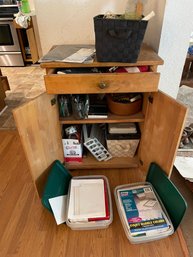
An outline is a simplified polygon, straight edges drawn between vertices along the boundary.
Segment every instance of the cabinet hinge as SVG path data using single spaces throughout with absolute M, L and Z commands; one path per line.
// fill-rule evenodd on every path
M 153 96 L 150 95 L 148 98 L 148 100 L 152 105 L 153 101 Z
M 51 100 L 51 104 L 52 106 L 56 104 L 56 99 L 54 98 L 52 99 Z

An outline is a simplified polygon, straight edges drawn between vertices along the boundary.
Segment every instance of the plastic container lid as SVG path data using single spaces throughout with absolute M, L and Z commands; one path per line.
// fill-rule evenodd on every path
M 119 215 L 126 235 L 130 242 L 134 244 L 147 242 L 164 238 L 174 233 L 174 229 L 171 221 L 158 195 L 151 184 L 147 182 L 138 183 L 118 186 L 114 189 L 114 194 Z
M 53 164 L 49 173 L 46 184 L 44 190 L 43 195 L 41 201 L 43 206 L 51 212 L 52 212 L 51 205 L 50 207 L 49 199 L 55 197 L 65 195 L 67 195 L 70 181 L 72 177 L 71 175 L 61 162 L 59 160 L 55 160 Z

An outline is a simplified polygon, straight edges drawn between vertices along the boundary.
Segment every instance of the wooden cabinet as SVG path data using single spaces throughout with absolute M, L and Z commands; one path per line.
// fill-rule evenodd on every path
M 134 158 L 114 158 L 105 162 L 98 162 L 91 156 L 87 156 L 82 163 L 76 164 L 68 164 L 67 166 L 70 170 L 72 175 L 104 175 L 108 177 L 112 192 L 117 185 L 125 184 L 144 181 L 148 167 L 151 162 L 156 162 L 170 175 L 183 128 L 184 121 L 186 114 L 186 108 L 167 95 L 158 91 L 159 74 L 156 70 L 157 66 L 164 63 L 150 48 L 143 47 L 138 62 L 134 64 L 114 63 L 101 63 L 95 62 L 87 65 L 60 63 L 45 63 L 41 65 L 46 71 L 45 81 L 47 92 L 14 110 L 14 116 L 23 147 L 27 158 L 35 188 L 40 197 L 42 192 L 49 169 L 55 159 L 63 161 L 64 159 L 61 137 L 61 124 L 68 124 L 100 123 L 133 122 L 138 122 L 141 130 L 141 138 L 138 152 Z M 65 227 L 62 228 L 62 238 L 68 238 L 68 243 L 65 247 L 65 252 L 71 256 L 84 255 L 84 250 L 89 248 L 88 255 L 101 256 L 105 253 L 105 256 L 126 256 L 134 254 L 136 257 L 147 256 L 152 252 L 154 257 L 165 256 L 186 256 L 186 248 L 183 237 L 180 230 L 170 237 L 159 241 L 146 244 L 136 245 L 129 244 L 125 236 L 115 207 L 113 209 L 114 220 L 108 230 L 84 232 L 75 232 Z M 143 106 L 142 111 L 134 115 L 125 117 L 111 115 L 106 119 L 94 120 L 74 120 L 71 116 L 67 119 L 60 119 L 57 104 L 57 94 L 90 93 L 108 93 L 110 92 L 139 92 L 143 93 Z M 62 75 L 56 74 L 56 68 L 77 67 L 90 67 L 133 66 L 140 66 L 147 65 L 151 68 L 149 72 L 141 74 L 86 74 Z M 78 242 L 80 251 L 76 252 L 74 246 L 74 241 Z M 101 87 L 101 82 L 108 86 Z
M 158 84 L 160 75 L 157 71 L 157 66 L 163 64 L 162 59 L 157 56 L 150 47 L 143 46 L 137 63 L 103 63 L 95 62 L 91 64 L 44 63 L 40 66 L 46 69 L 45 81 L 47 92 L 14 110 L 14 116 L 31 170 L 32 176 L 39 191 L 44 176 L 43 174 L 55 159 L 64 160 L 61 139 L 61 124 L 68 124 L 103 123 L 130 122 L 138 122 L 141 130 L 141 138 L 138 152 L 134 158 L 123 157 L 119 158 L 117 157 L 105 162 L 98 162 L 92 155 L 85 157 L 82 163 L 65 163 L 70 170 L 76 169 L 80 170 L 85 169 L 98 169 L 100 174 L 100 169 L 109 169 L 132 168 L 140 169 L 147 172 L 150 162 L 157 162 L 170 176 L 181 135 L 186 113 L 186 108 L 167 95 L 158 91 Z M 139 92 L 143 93 L 143 106 L 142 111 L 134 115 L 121 117 L 110 113 L 107 119 L 95 119 L 75 120 L 72 116 L 65 119 L 59 118 L 57 102 L 57 94 L 109 93 L 115 93 L 118 92 Z M 127 73 L 83 74 L 56 74 L 57 68 L 82 67 L 101 67 L 124 66 L 141 66 L 148 65 L 150 71 L 142 73 Z M 101 87 L 102 82 L 105 86 Z
M 17 31 L 20 45 L 24 63 L 37 63 L 40 58 L 39 48 L 38 44 L 40 44 L 39 41 L 39 37 L 36 26 L 36 21 L 35 16 L 31 16 L 31 20 L 30 21 L 27 29 L 25 29 L 21 27 L 14 21 L 14 25 Z
M 10 89 L 7 77 L 2 75 L 1 68 L 0 71 L 0 112 L 4 109 L 6 105 L 5 100 L 6 96 L 5 92 L 8 90 L 10 90 Z
M 186 59 L 185 61 L 183 70 L 181 79 L 180 86 L 185 85 L 191 87 L 193 87 L 193 55 L 187 54 Z

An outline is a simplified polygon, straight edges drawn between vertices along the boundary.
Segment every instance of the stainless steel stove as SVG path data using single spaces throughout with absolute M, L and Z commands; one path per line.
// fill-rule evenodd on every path
M 18 12 L 18 9 L 16 4 L 16 0 L 0 0 L 0 66 L 24 66 L 21 50 L 19 43 L 17 32 L 13 25 L 14 14 Z

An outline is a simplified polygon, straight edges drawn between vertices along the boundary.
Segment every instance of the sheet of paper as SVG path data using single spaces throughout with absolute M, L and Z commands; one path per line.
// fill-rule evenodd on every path
M 193 179 L 193 158 L 191 157 L 187 157 L 177 156 L 175 160 L 174 165 L 182 176 L 185 178 L 189 179 Z
M 60 196 L 52 198 L 49 199 L 49 202 L 51 206 L 53 212 L 57 225 L 64 223 L 66 220 L 66 207 L 67 199 L 67 195 L 63 195 L 65 196 Z
M 92 49 L 82 48 L 80 50 L 73 54 L 61 61 L 66 62 L 78 63 L 82 63 L 85 62 L 88 58 L 89 60 L 94 53 L 95 51 L 95 49 Z

